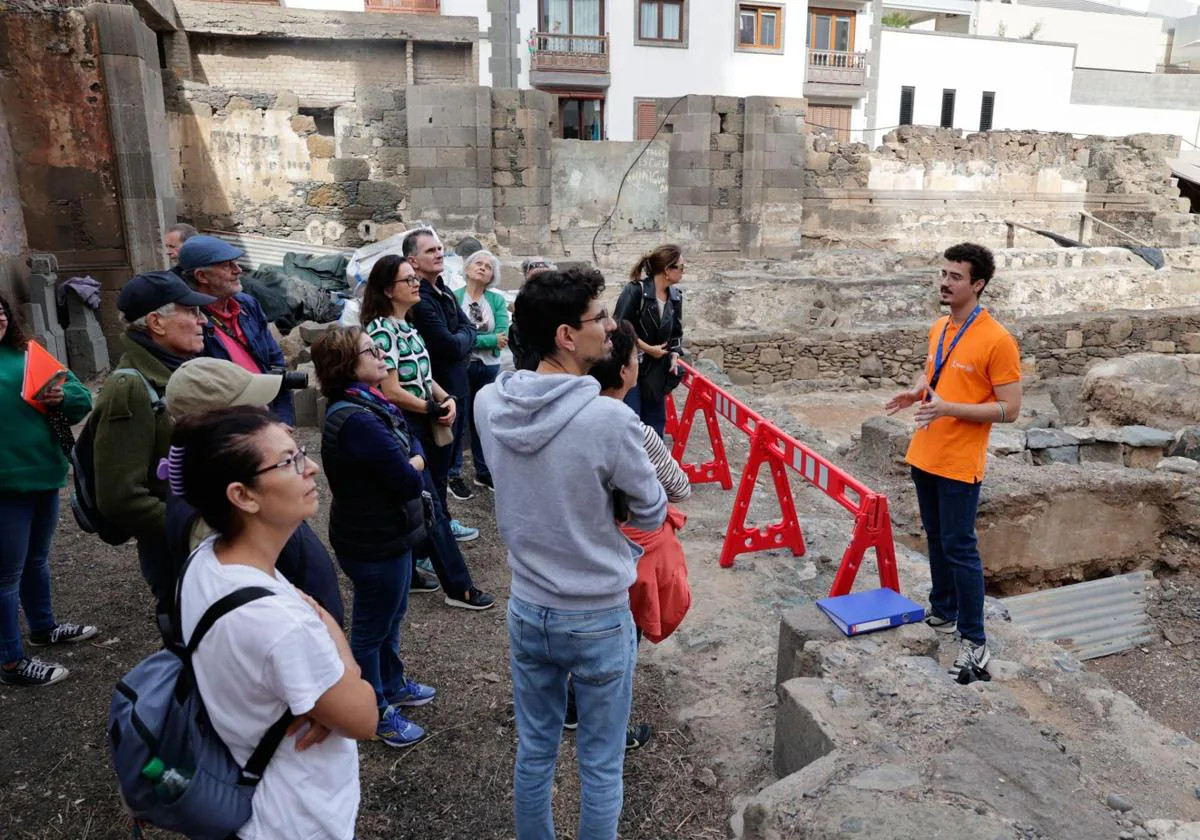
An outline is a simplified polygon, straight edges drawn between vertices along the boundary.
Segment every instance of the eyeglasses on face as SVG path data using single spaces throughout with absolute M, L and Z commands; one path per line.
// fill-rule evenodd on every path
M 283 461 L 257 470 L 254 475 L 257 476 L 274 470 L 292 466 L 297 475 L 303 475 L 307 465 L 307 455 L 305 446 L 300 446 L 297 451 Z
M 667 266 L 668 269 L 675 269 L 681 271 L 683 271 L 686 265 L 681 261 Z
M 368 348 L 359 351 L 358 355 L 363 355 L 370 354 L 379 359 L 384 358 L 385 354 L 383 350 L 377 345 L 372 344 L 372 346 Z
M 589 318 L 580 318 L 580 325 L 592 322 L 605 322 L 611 319 L 607 308 L 603 308 L 597 316 Z

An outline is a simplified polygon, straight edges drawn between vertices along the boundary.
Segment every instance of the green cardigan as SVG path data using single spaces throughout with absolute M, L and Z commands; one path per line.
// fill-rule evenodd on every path
M 509 316 L 507 302 L 503 296 L 497 292 L 485 288 L 483 296 L 492 309 L 495 325 L 494 329 L 489 332 L 478 332 L 475 343 L 475 351 L 490 351 L 492 356 L 497 358 L 501 355 L 497 340 L 499 335 L 507 335 L 509 324 Z M 461 309 L 465 299 L 466 285 L 452 291 Z
M 23 400 L 20 394 L 24 375 L 24 352 L 0 344 L 0 426 L 3 430 L 0 441 L 0 492 L 17 493 L 56 490 L 66 484 L 68 463 L 46 417 Z M 78 423 L 86 416 L 92 405 L 91 394 L 73 374 L 69 374 L 63 386 L 64 398 L 62 409 L 70 424 Z

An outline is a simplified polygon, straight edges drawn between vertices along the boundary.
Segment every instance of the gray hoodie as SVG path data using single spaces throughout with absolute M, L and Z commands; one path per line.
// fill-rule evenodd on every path
M 475 400 L 476 424 L 488 466 L 497 488 L 495 499 L 499 531 L 506 544 L 512 576 L 511 595 L 540 607 L 569 610 L 605 609 L 626 603 L 641 549 L 623 536 L 614 520 L 612 490 L 619 489 L 627 495 L 631 526 L 655 531 L 666 518 L 667 498 L 643 446 L 643 434 L 637 416 L 620 401 L 599 396 L 599 385 L 591 376 L 549 375 L 518 371 L 501 373 L 495 384 L 481 390 Z

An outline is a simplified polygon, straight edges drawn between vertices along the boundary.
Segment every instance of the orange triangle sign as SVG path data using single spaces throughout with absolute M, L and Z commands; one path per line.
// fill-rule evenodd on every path
M 40 398 L 45 390 L 66 380 L 67 368 L 36 341 L 30 340 L 26 346 L 25 367 L 21 395 L 25 401 L 40 412 L 45 413 L 46 409 L 40 402 Z

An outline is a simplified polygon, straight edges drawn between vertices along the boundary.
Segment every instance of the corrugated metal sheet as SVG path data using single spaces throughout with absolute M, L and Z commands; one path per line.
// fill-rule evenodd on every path
M 1092 659 L 1120 652 L 1155 639 L 1157 634 L 1146 612 L 1145 590 L 1155 582 L 1150 571 L 1139 571 L 1126 574 L 1003 599 L 1013 621 L 1035 637 L 1055 642 L 1081 659 Z
M 352 254 L 354 249 L 310 244 L 294 240 L 245 234 L 233 234 L 225 232 L 204 231 L 205 234 L 217 237 L 236 245 L 246 251 L 246 258 L 241 263 L 251 269 L 256 269 L 263 265 L 282 265 L 285 253 L 298 253 L 318 255 L 343 254 Z

